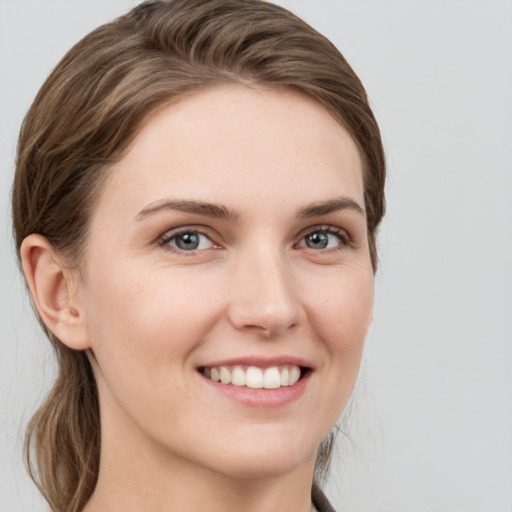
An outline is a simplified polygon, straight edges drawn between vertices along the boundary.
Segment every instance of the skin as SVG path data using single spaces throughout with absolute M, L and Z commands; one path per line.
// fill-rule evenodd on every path
M 121 161 L 110 172 L 92 216 L 86 253 L 80 271 L 67 269 L 41 238 L 29 238 L 21 249 L 29 282 L 39 304 L 43 317 L 63 342 L 76 349 L 89 350 L 99 389 L 102 424 L 101 468 L 97 487 L 85 511 L 101 511 L 303 511 L 310 510 L 310 491 L 317 449 L 345 406 L 357 376 L 364 340 L 372 315 L 374 278 L 368 249 L 361 160 L 357 148 L 347 132 L 318 104 L 294 91 L 227 85 L 205 90 L 177 104 L 164 107 L 150 117 Z M 292 356 L 306 360 L 312 369 L 302 396 L 280 407 L 248 406 L 217 392 L 196 369 L 211 362 L 245 356 L 269 358 Z M 214 203 L 231 212 L 224 217 L 161 206 L 170 201 Z M 194 252 L 179 249 L 175 235 L 181 229 L 201 232 L 201 245 Z M 327 236 L 328 248 L 308 247 L 306 240 L 310 232 Z M 311 211 L 311 206 L 336 202 L 335 211 Z M 309 215 L 296 215 L 309 208 Z

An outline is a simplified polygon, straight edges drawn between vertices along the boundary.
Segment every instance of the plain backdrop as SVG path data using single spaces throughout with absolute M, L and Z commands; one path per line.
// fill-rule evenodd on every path
M 350 440 L 341 443 L 326 492 L 338 510 L 350 512 L 512 512 L 512 2 L 504 0 L 290 0 L 281 2 L 330 38 L 344 54 L 364 82 L 383 133 L 389 166 L 388 213 L 381 232 L 376 307 L 349 424 Z M 16 266 L 11 235 L 9 199 L 17 134 L 22 118 L 46 76 L 71 45 L 98 25 L 120 15 L 138 2 L 127 0 L 0 0 L 0 512 L 44 511 L 46 507 L 25 474 L 21 460 L 22 430 L 53 379 L 54 365 L 48 345 L 36 325 Z

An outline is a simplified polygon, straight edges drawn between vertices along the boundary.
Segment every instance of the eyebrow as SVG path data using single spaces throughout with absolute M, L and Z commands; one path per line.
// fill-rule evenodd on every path
M 170 210 L 210 217 L 225 219 L 233 221 L 237 220 L 239 216 L 235 211 L 229 209 L 222 205 L 199 201 L 187 200 L 163 200 L 149 205 L 137 214 L 136 219 L 140 220 L 150 215 L 161 211 Z
M 239 216 L 237 212 L 222 205 L 206 202 L 190 200 L 166 200 L 162 201 L 158 201 L 147 206 L 136 215 L 136 219 L 140 220 L 150 215 L 161 211 L 170 210 L 233 221 L 238 220 Z M 346 197 L 341 197 L 326 201 L 314 203 L 299 209 L 296 214 L 297 218 L 310 218 L 325 215 L 342 210 L 350 210 L 364 216 L 365 213 L 362 207 L 355 201 Z
M 364 216 L 366 211 L 355 201 L 346 197 L 340 197 L 323 202 L 314 203 L 298 210 L 297 215 L 298 218 L 307 218 L 325 215 L 342 210 L 350 210 Z

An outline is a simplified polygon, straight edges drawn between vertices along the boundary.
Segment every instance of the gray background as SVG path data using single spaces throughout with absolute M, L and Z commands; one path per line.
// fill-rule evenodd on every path
M 339 47 L 365 83 L 383 132 L 389 164 L 388 213 L 380 237 L 381 265 L 377 279 L 377 296 L 374 321 L 367 343 L 363 368 L 349 422 L 351 441 L 342 443 L 327 493 L 338 510 L 360 512 L 512 512 L 512 1 L 499 0 L 280 1 L 329 37 Z M 54 368 L 47 344 L 36 326 L 14 259 L 9 224 L 9 191 L 12 177 L 16 135 L 23 116 L 47 74 L 72 44 L 98 25 L 119 15 L 138 2 L 126 0 L 0 0 L 0 386 L 0 512 L 22 512 L 46 509 L 20 464 L 23 427 L 51 382 Z

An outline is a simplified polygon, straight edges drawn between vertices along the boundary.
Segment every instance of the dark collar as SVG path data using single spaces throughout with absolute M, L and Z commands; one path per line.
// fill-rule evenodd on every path
M 312 491 L 312 495 L 311 493 L 312 499 L 313 504 L 318 512 L 336 512 L 323 493 L 317 485 L 313 483 Z

